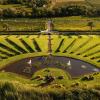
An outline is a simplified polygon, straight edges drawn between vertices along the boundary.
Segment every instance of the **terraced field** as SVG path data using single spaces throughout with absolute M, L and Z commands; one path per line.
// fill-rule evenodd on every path
M 0 67 L 3 67 L 8 64 L 22 59 L 25 58 L 31 57 L 40 56 L 48 55 L 48 36 L 46 35 L 41 35 L 38 39 L 38 36 L 34 35 L 29 35 L 31 36 L 25 35 L 13 35 L 9 36 L 5 35 L 1 35 L 0 38 Z M 52 55 L 57 56 L 64 56 L 73 58 L 82 60 L 83 61 L 87 62 L 96 66 L 96 67 L 100 67 L 100 36 L 91 35 L 87 36 L 86 35 L 76 36 L 75 35 L 71 36 L 63 36 L 63 35 L 60 37 L 56 35 L 52 35 L 51 38 L 52 38 L 51 43 L 52 41 L 51 49 L 52 47 Z

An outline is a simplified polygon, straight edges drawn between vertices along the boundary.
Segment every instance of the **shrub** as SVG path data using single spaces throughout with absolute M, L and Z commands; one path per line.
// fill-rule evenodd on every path
M 59 78 L 60 80 L 65 78 L 63 77 L 65 76 L 58 76 L 58 80 Z
M 50 70 L 48 69 L 43 70 L 46 72 L 50 72 Z
M 50 82 L 54 81 L 54 77 L 52 76 L 47 76 L 49 75 L 45 76 L 45 80 L 43 80 L 47 83 L 52 83 Z
M 87 76 L 85 76 L 80 79 L 83 81 L 89 81 L 94 80 L 94 77 L 91 75 Z
M 74 83 L 70 86 L 73 87 L 79 86 L 80 83 L 78 82 L 76 83 Z
M 30 80 L 40 79 L 41 77 L 41 75 L 38 75 L 34 77 Z

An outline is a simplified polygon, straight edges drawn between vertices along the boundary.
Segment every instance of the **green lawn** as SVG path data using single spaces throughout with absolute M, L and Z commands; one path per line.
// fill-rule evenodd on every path
M 93 30 L 100 30 L 100 19 L 99 17 L 97 18 L 79 17 L 81 16 L 74 16 L 70 17 L 56 18 L 52 18 L 52 19 L 54 23 L 54 30 L 64 31 L 71 30 L 78 31 L 76 30 L 85 31 L 89 30 L 91 29 L 87 26 L 88 22 L 91 22 L 89 21 L 93 22 L 94 25 Z M 37 31 L 44 30 L 45 28 L 45 24 L 49 19 L 50 18 L 35 19 L 31 19 L 27 18 L 29 19 L 21 18 L 23 19 L 19 18 L 21 19 L 6 19 L 2 21 L 1 19 L 0 24 L 0 31 L 6 30 L 2 27 L 6 24 L 8 26 L 9 30 L 14 31 L 26 31 L 30 30 Z
M 66 88 L 66 86 L 68 90 L 69 89 L 73 87 L 85 88 L 89 87 L 87 88 L 93 88 L 97 86 L 99 87 L 100 79 L 100 73 L 95 73 L 83 76 L 80 77 L 75 79 L 71 79 L 68 73 L 67 73 L 63 70 L 55 68 L 45 68 L 45 69 L 37 71 L 32 77 L 31 79 L 12 73 L 8 72 L 0 72 L 0 81 L 3 82 L 3 81 L 6 82 L 11 82 L 20 83 L 26 85 L 28 85 L 28 88 L 38 88 L 36 87 L 40 88 L 39 87 L 41 88 L 43 83 L 44 84 L 46 85 L 46 88 L 51 89 L 52 89 L 53 85 L 54 86 L 54 90 L 58 84 L 58 86 L 61 86 L 61 88 Z M 55 79 L 51 82 L 49 83 L 51 84 L 47 84 L 46 76 L 50 77 L 51 76 Z M 82 81 L 83 77 L 93 77 L 93 79 L 91 80 L 83 80 Z M 45 85 L 44 88 L 45 90 Z M 49 69 L 49 73 L 48 71 Z M 79 85 L 76 85 L 77 84 Z
M 38 87 L 35 83 L 34 85 L 32 80 L 30 85 L 30 82 L 28 80 L 16 77 L 15 78 L 14 74 L 9 74 L 7 76 L 7 73 L 4 73 L 4 76 L 1 72 L 0 74 L 0 78 L 4 77 L 5 78 L 2 80 L 0 80 L 0 93 L 1 93 L 0 95 L 2 100 L 5 99 L 10 99 L 8 98 L 15 100 L 15 99 L 26 100 L 28 99 L 33 100 L 52 100 L 50 99 L 56 100 L 54 99 L 59 100 L 57 99 L 62 100 L 62 98 L 66 99 L 67 100 L 75 100 L 73 99 L 81 100 L 83 99 L 88 100 L 86 99 L 90 98 L 90 100 L 99 100 L 100 94 L 99 95 L 100 91 L 100 73 L 96 75 L 93 75 L 94 79 L 94 80 L 85 81 L 81 81 L 81 79 L 72 80 L 68 80 L 67 75 L 66 78 L 64 76 L 64 80 L 56 80 L 57 83 L 56 84 L 52 84 L 48 86 L 43 87 L 39 86 Z M 60 71 L 58 71 L 59 73 L 63 73 L 63 75 L 65 75 L 64 72 Z M 52 70 L 53 72 L 56 71 L 56 73 L 57 73 L 57 68 L 56 70 Z M 11 80 L 12 80 L 11 78 L 14 78 L 12 82 Z M 63 85 L 63 82 L 67 82 L 65 83 Z M 18 80 L 20 80 L 21 79 L 20 83 Z M 42 83 L 40 81 L 40 83 L 38 85 Z M 7 80 L 4 79 L 8 78 Z M 12 77 L 11 75 L 12 75 L 14 76 Z M 55 74 L 57 75 L 58 75 L 58 74 Z M 24 83 L 25 82 L 27 83 Z
M 30 84 L 31 83 L 30 80 L 25 77 L 12 73 L 8 72 L 0 72 L 0 81 L 6 81 L 15 82 L 13 81 L 18 82 L 25 84 Z
M 32 12 L 32 8 L 27 8 L 29 7 L 19 4 L 8 4 L 6 5 L 0 5 L 0 8 L 3 9 L 12 8 L 17 9 L 15 8 L 19 9 L 22 9 L 27 11 Z

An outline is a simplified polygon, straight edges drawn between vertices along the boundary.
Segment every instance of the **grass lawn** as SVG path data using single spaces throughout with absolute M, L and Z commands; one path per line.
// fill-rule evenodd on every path
M 6 5 L 0 5 L 1 10 L 2 9 L 13 8 L 22 9 L 27 11 L 32 12 L 32 8 L 29 8 L 23 5 L 19 4 L 10 4 Z
M 95 18 L 91 18 L 78 16 L 73 16 L 71 17 L 56 18 L 52 18 L 52 19 L 54 23 L 54 30 L 65 31 L 69 30 L 74 31 L 72 30 L 76 31 L 74 30 L 78 31 L 76 30 L 85 31 L 87 31 L 91 29 L 87 26 L 88 22 L 92 21 L 94 24 L 93 30 L 98 31 L 96 30 L 100 30 L 100 19 L 99 17 Z M 8 26 L 9 30 L 14 31 L 23 31 L 27 30 L 26 31 L 30 30 L 37 31 L 44 30 L 45 28 L 45 23 L 50 19 L 48 18 L 37 19 L 21 18 L 23 19 L 19 18 L 21 19 L 9 19 L 1 20 L 0 23 L 0 30 L 2 31 L 6 29 L 2 28 L 4 27 L 2 26 L 6 24 Z
M 31 85 L 27 87 L 32 88 L 37 88 L 37 86 L 41 88 L 42 87 L 43 89 L 42 84 L 45 84 L 44 88 L 45 90 L 45 86 L 47 88 L 51 88 L 52 90 L 53 85 L 55 89 L 56 87 L 56 85 L 61 86 L 61 88 L 67 87 L 67 89 L 73 88 L 74 87 L 85 88 L 89 87 L 88 88 L 99 87 L 100 77 L 100 73 L 96 73 L 83 76 L 80 77 L 75 79 L 71 79 L 69 75 L 63 70 L 55 68 L 45 68 L 45 69 L 37 71 L 32 77 L 31 79 L 25 78 L 27 77 L 20 76 L 16 74 L 7 72 L 0 72 L 0 81 L 3 82 L 1 81 L 8 82 L 6 81 L 11 82 L 15 82 L 20 83 L 26 85 L 31 84 Z M 49 84 L 47 84 L 46 76 L 50 76 L 49 77 L 51 76 L 55 79 Z M 85 77 L 93 77 L 93 80 L 81 80 Z

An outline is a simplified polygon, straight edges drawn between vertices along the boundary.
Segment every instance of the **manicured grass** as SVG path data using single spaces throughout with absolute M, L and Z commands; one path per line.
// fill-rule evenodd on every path
M 53 85 L 55 90 L 56 87 L 57 88 L 56 86 L 62 86 L 59 88 L 67 88 L 64 90 L 69 89 L 74 87 L 84 88 L 88 88 L 86 87 L 91 88 L 98 87 L 99 89 L 100 84 L 99 86 L 100 80 L 100 73 L 96 73 L 85 75 L 75 79 L 71 79 L 69 75 L 63 70 L 55 68 L 46 68 L 42 70 L 40 70 L 33 75 L 31 79 L 29 79 L 25 77 L 12 73 L 6 72 L 0 72 L 0 81 L 15 82 L 27 85 L 31 84 L 31 85 L 27 87 L 29 88 L 35 88 L 39 87 L 42 88 L 40 87 L 44 88 L 45 90 L 45 87 L 51 89 L 52 89 Z M 49 77 L 51 77 L 55 80 L 51 81 L 53 82 L 47 83 L 47 78 L 46 80 L 47 75 Z M 93 77 L 93 79 L 91 79 L 81 80 L 85 77 Z M 43 83 L 45 85 L 42 87 Z
M 77 36 L 73 35 L 71 36 L 67 36 L 61 35 L 61 37 L 60 37 L 56 35 L 53 35 L 51 36 L 52 40 L 52 46 L 51 44 L 52 51 L 52 55 L 60 56 L 64 56 L 74 58 L 79 59 L 92 64 L 96 66 L 96 67 L 100 67 L 100 41 L 100 37 L 96 35 L 85 35 Z M 1 47 L 0 48 L 1 58 L 3 57 L 1 56 L 8 57 L 0 60 L 0 67 L 4 67 L 2 66 L 5 65 L 13 61 L 13 62 L 19 60 L 23 59 L 24 58 L 37 56 L 41 55 L 48 55 L 48 36 L 46 35 L 41 35 L 38 39 L 38 36 L 36 35 L 30 35 L 28 38 L 27 35 L 17 36 L 18 35 L 12 36 L 5 36 L 5 38 L 2 34 L 0 37 L 0 43 Z
M 70 75 L 67 75 L 69 74 L 60 69 L 54 68 L 46 68 L 41 70 L 40 70 L 33 75 L 32 77 L 33 81 L 31 81 L 35 84 L 38 84 L 45 83 L 45 77 L 48 76 L 52 76 L 55 80 L 50 84 L 57 84 L 57 83 L 66 85 L 67 83 L 67 86 L 70 82 L 69 83 L 70 79 L 69 81 L 70 77 Z M 38 76 L 40 76 L 40 78 L 44 79 L 39 81 L 38 79 L 36 79 L 34 78 Z M 59 79 L 59 77 L 62 77 L 62 79 Z
M 45 24 L 44 19 L 42 22 L 42 19 L 27 19 L 21 18 L 23 19 L 7 19 L 2 21 L 1 19 L 0 24 L 0 31 L 5 31 L 5 28 L 2 27 L 6 24 L 9 29 L 9 31 L 29 31 L 27 30 L 31 31 L 31 30 L 35 31 L 39 31 L 44 29 L 45 25 L 43 24 Z
M 100 45 L 99 36 L 94 36 L 96 35 L 92 36 L 86 36 L 84 35 L 80 37 L 80 38 L 76 36 L 71 36 L 73 37 L 69 38 L 66 36 L 61 36 L 60 40 L 61 38 L 61 40 L 64 39 L 64 41 L 62 45 L 59 49 L 59 52 L 55 52 L 57 50 L 52 51 L 54 52 L 53 54 L 53 55 L 57 55 L 70 57 L 83 60 L 84 61 L 91 63 L 99 67 L 100 66 L 100 62 L 98 62 L 98 59 L 100 59 L 99 57 L 97 60 L 95 57 L 95 56 L 99 55 L 98 56 L 100 55 L 100 50 L 99 52 Z M 53 40 L 51 41 L 55 41 L 55 40 L 52 36 Z M 58 41 L 58 48 L 60 44 Z M 95 59 L 92 59 L 94 56 Z M 63 51 L 66 50 L 65 52 Z
M 0 5 L 0 8 L 3 9 L 12 8 L 17 9 L 21 9 L 25 10 L 29 12 L 32 12 L 32 8 L 30 8 L 20 4 L 8 4 L 6 5 Z
M 88 26 L 87 25 L 88 22 L 91 21 L 95 24 L 94 25 L 93 30 L 99 30 L 100 29 L 99 22 L 100 24 L 99 18 L 94 18 L 82 17 L 76 16 L 78 17 L 73 16 L 71 17 L 57 18 L 55 18 L 53 19 L 55 28 L 57 30 L 63 31 L 66 30 L 90 30 Z
M 34 73 L 32 77 L 30 79 L 13 73 L 7 72 L 4 71 L 0 72 L 0 83 L 3 82 L 2 85 L 3 87 L 4 82 L 10 83 L 13 84 L 20 84 L 20 86 L 26 89 L 27 91 L 27 89 L 31 90 L 35 88 L 35 90 L 39 90 L 43 91 L 47 93 L 47 91 L 57 91 L 58 93 L 58 90 L 64 91 L 68 90 L 69 91 L 72 89 L 81 89 L 100 88 L 100 84 L 99 86 L 100 80 L 100 73 L 93 73 L 88 75 L 77 77 L 79 78 L 74 78 L 72 79 L 69 74 L 64 71 L 64 70 L 52 68 L 45 68 L 47 69 L 39 70 L 37 71 L 39 72 Z M 29 35 L 31 36 L 25 35 L 10 35 L 12 36 L 4 35 L 6 36 L 2 35 L 0 37 L 0 68 L 6 67 L 5 66 L 8 64 L 13 63 L 17 61 L 21 60 L 25 58 L 41 56 L 47 56 L 48 54 L 48 36 L 46 35 L 41 35 L 38 39 L 38 36 L 36 35 Z M 52 55 L 59 56 L 64 56 L 73 58 L 81 60 L 92 64 L 96 66 L 96 67 L 100 67 L 100 37 L 97 35 L 83 35 L 77 36 L 73 35 L 67 36 L 61 35 L 61 37 L 60 37 L 57 35 L 51 35 L 52 41 L 52 46 L 51 44 L 52 50 Z M 51 77 L 53 78 L 52 82 L 48 83 L 47 77 Z M 25 42 L 24 44 L 22 41 L 22 40 Z M 10 55 L 7 54 L 12 54 L 12 56 Z M 85 80 L 82 79 L 86 78 L 85 79 Z M 9 41 L 10 38 L 10 43 Z M 33 53 L 32 51 L 33 49 Z
M 91 18 L 78 16 L 74 16 L 70 17 L 56 18 L 52 18 L 52 19 L 54 23 L 54 30 L 64 31 L 71 30 L 75 30 L 86 31 L 91 29 L 87 26 L 88 22 L 92 21 L 94 24 L 93 30 L 100 30 L 100 24 L 99 26 L 100 22 L 100 18 L 99 17 L 95 18 Z M 6 29 L 3 28 L 3 25 L 7 24 L 9 28 L 9 30 L 14 31 L 24 31 L 22 30 L 26 31 L 30 30 L 37 31 L 44 30 L 45 28 L 45 24 L 49 19 L 50 18 L 35 19 L 31 19 L 27 18 L 29 19 L 21 18 L 23 19 L 19 18 L 21 19 L 7 19 L 3 21 L 1 19 L 0 24 L 0 29 L 1 31 Z
M 0 81 L 3 81 L 1 80 L 6 81 L 15 82 L 13 81 L 18 82 L 25 84 L 30 84 L 31 83 L 30 80 L 25 77 L 12 73 L 8 72 L 0 72 Z

